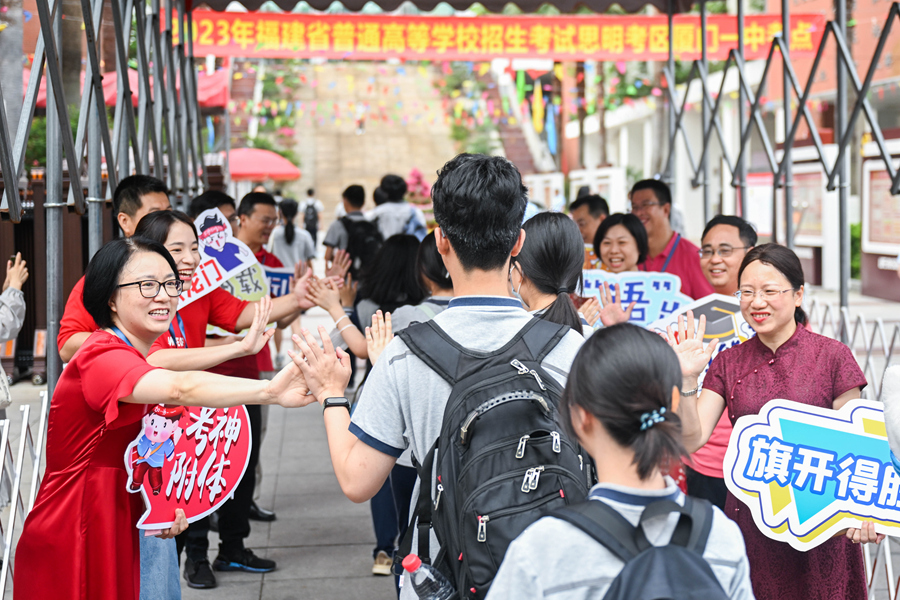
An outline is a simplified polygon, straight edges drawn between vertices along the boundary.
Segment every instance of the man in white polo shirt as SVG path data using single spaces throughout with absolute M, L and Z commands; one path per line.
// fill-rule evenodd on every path
M 532 320 L 519 301 L 509 295 L 508 278 L 511 256 L 517 256 L 526 238 L 521 226 L 526 203 L 526 189 L 515 166 L 504 158 L 462 154 L 445 164 L 432 191 L 435 218 L 439 226 L 435 231 L 436 244 L 454 284 L 455 299 L 433 321 L 458 344 L 470 350 L 488 352 L 500 349 Z M 355 502 L 367 501 L 380 489 L 403 450 L 409 447 L 417 461 L 422 461 L 439 435 L 444 410 L 451 391 L 450 384 L 410 351 L 401 338 L 395 338 L 385 349 L 368 378 L 352 419 L 340 402 L 349 373 L 349 361 L 335 359 L 334 354 L 319 352 L 321 359 L 302 364 L 311 391 L 325 407 L 324 419 L 334 470 L 344 493 Z M 563 385 L 583 337 L 569 330 L 540 365 Z M 416 598 L 411 586 L 403 587 L 401 599 Z M 433 560 L 440 546 L 432 533 L 430 550 Z M 301 348 L 310 352 L 304 343 Z

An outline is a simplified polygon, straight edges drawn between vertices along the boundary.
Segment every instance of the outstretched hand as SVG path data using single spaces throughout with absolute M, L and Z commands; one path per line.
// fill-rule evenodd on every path
M 273 306 L 272 300 L 269 296 L 265 296 L 258 302 L 254 306 L 254 318 L 251 326 L 247 334 L 239 343 L 243 356 L 254 355 L 258 353 L 264 348 L 275 332 L 274 328 L 266 332 L 266 325 L 268 324 Z
M 593 328 L 596 323 L 600 318 L 601 308 L 599 301 L 596 297 L 589 297 L 578 309 L 578 311 L 588 323 L 589 326 Z
M 349 270 L 352 263 L 352 260 L 349 254 L 346 250 L 339 249 L 334 252 L 332 263 L 326 270 L 326 277 L 332 277 L 343 280 Z
M 321 280 L 317 279 L 309 282 L 308 287 L 307 298 L 314 303 L 328 312 L 341 308 L 341 301 L 340 292 L 337 288 L 332 279 Z
M 621 286 L 612 285 L 612 292 L 608 282 L 604 282 L 600 290 L 602 307 L 599 317 L 604 326 L 610 326 L 629 321 L 636 302 L 631 302 L 627 309 L 623 309 L 622 301 Z M 615 300 L 613 300 L 613 294 L 615 294 Z
M 29 275 L 26 265 L 26 261 L 23 260 L 20 252 L 17 252 L 13 260 L 8 260 L 6 267 L 6 275 L 1 292 L 10 287 L 21 291 L 23 286 Z
M 335 349 L 324 327 L 320 326 L 318 330 L 322 343 L 322 348 L 318 345 L 310 332 L 306 328 L 302 329 L 302 336 L 295 334 L 292 338 L 294 342 L 300 349 L 300 354 L 289 352 L 294 364 L 301 370 L 311 394 L 322 404 L 327 397 L 339 397 L 344 395 L 351 373 L 349 356 L 340 349 Z
M 315 303 L 308 299 L 308 290 L 310 282 L 315 280 L 312 269 L 307 267 L 302 261 L 295 264 L 295 272 L 290 284 L 290 290 L 296 298 L 299 308 L 304 311 L 314 307 Z
M 365 328 L 368 356 L 373 365 L 375 364 L 384 349 L 394 337 L 392 330 L 391 313 L 388 312 L 383 315 L 381 310 L 377 310 L 372 317 L 372 325 Z
M 671 325 L 667 327 L 667 340 L 679 359 L 684 379 L 696 380 L 709 363 L 719 341 L 717 337 L 704 346 L 703 340 L 705 335 L 706 323 L 705 315 L 701 315 L 698 326 L 695 331 L 695 321 L 693 311 L 688 311 L 686 321 L 683 315 L 678 317 L 678 332 L 673 332 Z
M 267 383 L 266 390 L 276 403 L 287 408 L 303 407 L 316 401 L 315 397 L 309 393 L 309 388 L 303 374 L 294 361 L 289 363 L 276 374 L 274 378 Z M 288 354 L 293 356 L 289 350 Z

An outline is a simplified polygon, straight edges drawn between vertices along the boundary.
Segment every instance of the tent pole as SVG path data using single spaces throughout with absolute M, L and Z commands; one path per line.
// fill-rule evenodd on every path
M 747 172 L 746 157 L 746 153 L 740 151 L 740 158 L 736 166 L 739 184 L 738 188 L 740 203 L 739 207 L 740 211 L 740 216 L 746 219 L 748 212 L 746 177 Z M 744 62 L 744 28 L 745 24 L 744 5 L 744 0 L 737 0 L 737 8 L 738 38 L 737 53 L 741 60 L 742 65 Z M 740 138 L 746 126 L 747 117 L 746 119 L 745 107 L 747 99 L 743 86 L 739 84 L 739 112 L 738 110 L 739 122 Z M 743 76 L 740 72 L 738 76 Z
M 850 236 L 848 195 L 850 182 L 849 161 L 849 154 L 844 152 L 837 167 L 839 176 L 838 192 L 839 208 L 839 239 L 840 249 L 839 266 L 840 286 L 839 291 L 841 308 L 847 307 L 849 303 L 850 267 Z M 835 130 L 843 137 L 847 122 L 847 73 L 841 55 L 837 52 L 837 93 L 835 109 Z M 835 0 L 836 24 L 843 38 L 847 37 L 847 9 L 845 0 Z M 841 338 L 844 343 L 848 342 L 848 332 L 846 328 L 841 328 Z
M 786 142 L 791 128 L 792 117 L 791 112 L 791 84 L 784 58 L 789 55 L 790 39 L 790 0 L 782 0 L 781 4 L 782 12 L 782 55 L 784 131 L 783 146 L 785 150 L 781 159 L 785 162 L 783 186 L 785 203 L 784 207 L 785 215 L 785 245 L 789 248 L 794 249 L 793 198 L 793 183 L 792 154 Z M 776 198 L 773 194 L 773 203 Z

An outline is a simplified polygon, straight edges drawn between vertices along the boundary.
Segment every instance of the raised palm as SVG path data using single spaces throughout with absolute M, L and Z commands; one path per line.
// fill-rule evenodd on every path
M 701 315 L 698 325 L 695 329 L 695 322 L 692 310 L 688 311 L 686 320 L 683 315 L 678 317 L 678 332 L 673 331 L 671 326 L 667 327 L 667 341 L 675 352 L 681 366 L 683 377 L 688 378 L 697 378 L 707 366 L 718 343 L 718 338 L 714 339 L 708 344 L 704 345 L 703 341 L 705 333 L 706 323 L 705 315 Z

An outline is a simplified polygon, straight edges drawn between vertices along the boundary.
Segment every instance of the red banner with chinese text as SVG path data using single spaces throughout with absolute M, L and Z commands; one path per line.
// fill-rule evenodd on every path
M 668 28 L 666 16 L 532 16 L 436 17 L 399 15 L 236 13 L 195 10 L 193 14 L 194 56 L 209 55 L 255 58 L 307 58 L 314 57 L 361 60 L 398 58 L 406 60 L 454 60 L 483 61 L 498 58 L 540 58 L 557 60 L 664 61 L 668 58 Z M 765 58 L 771 39 L 782 30 L 780 15 L 753 15 L 745 18 L 745 60 Z M 813 56 L 820 42 L 826 21 L 823 15 L 791 15 L 790 47 L 792 56 Z M 738 41 L 736 16 L 716 15 L 708 18 L 707 45 L 710 60 L 724 60 Z M 676 58 L 689 60 L 701 56 L 700 18 L 696 15 L 679 15 L 674 18 L 673 39 Z

